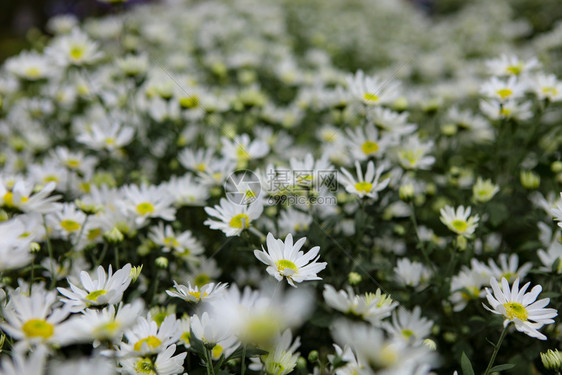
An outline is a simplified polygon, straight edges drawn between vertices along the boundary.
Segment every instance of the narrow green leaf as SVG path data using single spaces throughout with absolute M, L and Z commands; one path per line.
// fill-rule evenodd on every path
M 463 375 L 473 375 L 475 374 L 470 361 L 466 354 L 463 352 L 461 356 L 461 366 L 463 373 Z
M 500 372 L 506 370 L 508 370 L 516 366 L 514 365 L 516 364 L 501 364 L 503 365 L 498 365 L 491 368 L 490 371 L 491 372 Z

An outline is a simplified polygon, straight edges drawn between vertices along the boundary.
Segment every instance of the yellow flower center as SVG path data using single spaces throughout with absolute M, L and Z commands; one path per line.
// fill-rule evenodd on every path
M 463 220 L 456 219 L 451 222 L 452 227 L 459 233 L 461 233 L 465 232 L 468 227 L 467 221 Z
M 68 159 L 65 164 L 68 168 L 75 169 L 77 169 L 81 164 L 80 160 L 74 159 Z
M 213 359 L 219 359 L 223 351 L 223 347 L 217 344 L 217 345 L 214 346 L 212 350 L 212 355 Z
M 250 156 L 246 149 L 243 145 L 238 145 L 236 149 L 236 155 L 239 160 L 249 160 L 250 158 Z
M 191 96 L 187 97 L 183 97 L 179 99 L 180 104 L 183 108 L 190 109 L 197 107 L 199 104 L 199 100 L 197 96 Z
M 143 202 L 139 204 L 138 204 L 136 208 L 138 214 L 142 216 L 144 216 L 150 214 L 154 212 L 154 207 L 151 203 L 147 202 Z
M 30 67 L 26 69 L 24 73 L 28 78 L 35 79 L 39 78 L 41 75 L 41 70 L 37 67 Z
M 68 232 L 73 232 L 78 231 L 81 227 L 81 225 L 77 222 L 73 220 L 67 219 L 66 220 L 62 220 L 60 224 L 63 229 Z
M 247 214 L 238 214 L 231 219 L 229 223 L 230 227 L 241 229 L 245 229 L 249 228 L 250 224 L 250 220 Z
M 164 243 L 166 247 L 171 247 L 175 248 L 181 246 L 175 237 L 167 237 L 164 239 Z
M 373 186 L 372 184 L 364 181 L 363 181 L 355 184 L 355 189 L 359 192 L 365 193 L 366 194 L 370 192 L 372 190 Z
M 200 172 L 204 172 L 206 170 L 206 166 L 205 163 L 200 163 L 195 166 L 195 169 Z
M 102 324 L 98 326 L 95 328 L 93 333 L 95 338 L 102 339 L 109 338 L 113 336 L 117 331 L 120 327 L 120 324 L 116 321 L 113 320 Z
M 22 203 L 24 203 L 28 201 L 28 197 L 23 196 L 20 198 L 20 202 L 18 202 L 14 203 L 13 193 L 10 191 L 9 191 L 3 195 L 4 204 L 9 207 L 13 207 L 17 206 Z
M 70 50 L 69 55 L 70 53 L 70 57 L 74 60 L 78 60 L 82 58 L 85 52 L 83 47 L 81 46 L 73 46 Z
M 415 334 L 414 333 L 412 330 L 408 329 L 403 329 L 401 332 L 404 338 L 408 339 Z
M 137 351 L 141 350 L 142 347 L 144 343 L 146 343 L 149 349 L 153 349 L 161 345 L 161 340 L 159 339 L 155 336 L 149 336 L 136 342 L 134 346 L 134 350 Z
M 518 75 L 522 72 L 523 68 L 523 64 L 519 63 L 520 64 L 512 65 L 511 65 L 506 68 L 506 72 L 513 75 Z
M 377 152 L 379 149 L 379 144 L 373 141 L 367 141 L 362 144 L 361 148 L 364 153 L 368 155 Z
M 88 231 L 87 238 L 87 239 L 91 241 L 99 237 L 102 233 L 102 232 L 101 228 L 96 228 Z
M 506 311 L 506 317 L 511 320 L 516 319 L 518 319 L 522 321 L 526 321 L 528 317 L 528 313 L 525 307 L 521 304 L 517 302 L 508 302 L 504 304 L 503 305 Z
M 45 340 L 51 337 L 54 333 L 54 326 L 46 321 L 42 319 L 31 319 L 27 321 L 22 325 L 22 330 L 27 337 L 34 338 L 41 338 Z
M 136 362 L 135 367 L 136 372 L 140 374 L 153 375 L 157 373 L 154 370 L 154 366 L 152 362 L 149 358 L 142 358 Z
M 416 151 L 412 150 L 401 150 L 399 153 L 400 157 L 405 160 L 409 163 L 408 167 L 410 167 L 416 165 L 421 155 L 421 152 Z
M 184 341 L 188 346 L 190 344 L 190 340 L 191 336 L 189 331 L 185 331 L 180 337 L 180 340 Z
M 276 264 L 279 272 L 283 275 L 285 274 L 287 269 L 292 271 L 294 272 L 289 272 L 290 275 L 297 273 L 298 269 L 297 267 L 292 261 L 284 259 L 282 259 L 276 262 Z
M 57 176 L 53 175 L 48 175 L 44 177 L 43 180 L 45 183 L 52 182 L 58 182 L 59 180 L 59 178 Z
M 363 96 L 364 101 L 369 102 L 373 102 L 375 103 L 379 101 L 379 96 L 373 93 L 364 93 Z
M 107 291 L 103 290 L 100 290 L 94 291 L 88 294 L 85 298 L 90 301 L 97 302 L 97 299 L 101 296 L 107 294 Z
M 554 87 L 542 87 L 541 91 L 542 91 L 543 94 L 551 96 L 555 96 L 558 95 L 558 90 Z
M 466 290 L 466 292 L 461 292 L 461 297 L 465 300 L 467 301 L 473 299 L 471 298 L 476 298 L 478 297 L 480 293 L 480 289 L 474 286 L 469 286 L 465 288 Z
M 504 88 L 496 91 L 497 94 L 503 99 L 504 99 L 512 95 L 513 93 L 514 92 L 510 89 L 508 88 Z

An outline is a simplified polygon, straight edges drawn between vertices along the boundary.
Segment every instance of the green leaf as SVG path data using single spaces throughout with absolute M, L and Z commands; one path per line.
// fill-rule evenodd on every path
M 498 372 L 511 369 L 511 368 L 515 367 L 515 364 L 501 364 L 503 365 L 498 365 L 491 368 L 490 371 L 491 372 Z
M 463 352 L 461 356 L 461 366 L 463 373 L 463 375 L 473 375 L 475 374 L 470 361 L 466 354 Z

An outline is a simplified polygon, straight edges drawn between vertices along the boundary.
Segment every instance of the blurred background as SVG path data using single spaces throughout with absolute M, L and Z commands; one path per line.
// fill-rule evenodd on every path
M 98 16 L 115 12 L 115 5 L 107 1 L 89 0 L 35 0 L 15 1 L 0 1 L 0 62 L 24 49 L 28 48 L 47 32 L 46 27 L 48 19 L 56 15 L 65 14 L 72 14 L 81 19 L 94 16 Z M 562 19 L 562 8 L 561 0 L 512 0 L 511 5 L 515 14 L 529 22 L 533 29 L 532 35 L 551 30 L 555 22 Z M 434 18 L 438 18 L 458 11 L 474 2 L 474 0 L 402 0 L 413 4 L 422 13 Z M 161 0 L 129 0 L 119 6 L 127 8 L 142 3 L 163 1 Z M 348 0 L 345 5 L 353 6 L 354 0 Z M 307 1 L 302 1 L 303 6 Z M 378 0 L 369 0 L 375 2 Z

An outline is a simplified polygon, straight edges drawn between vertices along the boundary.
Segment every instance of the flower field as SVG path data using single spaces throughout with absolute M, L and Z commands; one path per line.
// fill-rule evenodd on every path
M 222 1 L 169 0 L 144 4 L 112 3 L 112 14 L 80 21 L 73 15 L 56 15 L 31 48 L 7 59 L 0 67 L 0 374 L 287 375 L 562 374 L 562 327 L 558 314 L 562 301 L 562 98 L 562 21 L 540 29 L 508 0 L 473 0 L 457 11 L 431 16 L 409 2 L 396 0 Z

